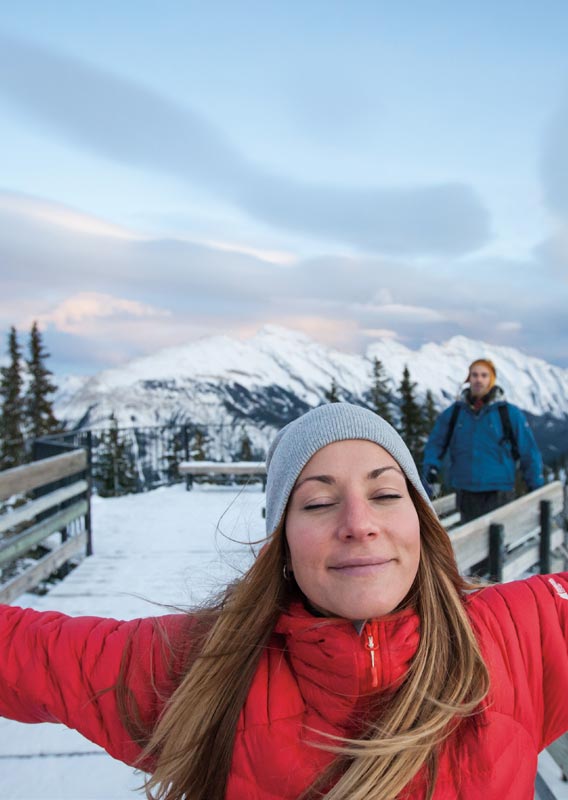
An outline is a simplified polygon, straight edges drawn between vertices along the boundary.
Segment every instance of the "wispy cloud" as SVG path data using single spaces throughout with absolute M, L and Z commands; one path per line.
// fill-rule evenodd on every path
M 67 298 L 50 311 L 37 316 L 38 321 L 44 325 L 53 324 L 59 331 L 81 335 L 90 330 L 101 320 L 118 319 L 150 319 L 171 317 L 171 311 L 154 307 L 150 305 L 127 299 L 116 297 L 109 294 L 93 292 L 83 292 Z
M 518 321 L 512 321 L 502 321 L 497 324 L 497 330 L 505 332 L 511 332 L 515 333 L 521 331 L 523 325 Z
M 549 209 L 558 217 L 564 220 L 568 219 L 568 149 L 567 145 L 568 137 L 568 95 L 567 95 L 546 128 L 543 139 L 541 163 L 541 174 L 544 199 Z
M 256 219 L 284 229 L 343 242 L 366 251 L 405 254 L 463 254 L 480 248 L 490 238 L 489 214 L 472 188 L 458 181 L 419 186 L 358 188 L 300 182 L 261 168 L 234 146 L 228 137 L 200 115 L 143 86 L 66 55 L 20 40 L 0 35 L 0 97 L 69 143 L 121 163 L 145 167 L 204 188 L 225 202 L 244 210 Z
M 362 310 L 379 315 L 393 322 L 408 320 L 415 322 L 425 323 L 442 322 L 448 320 L 445 315 L 436 309 L 419 306 L 415 306 L 398 303 L 380 304 L 371 303 L 364 305 L 359 304 L 352 306 L 355 309 Z
M 146 237 L 138 233 L 78 211 L 52 201 L 47 201 L 14 192 L 0 191 L 0 211 L 21 214 L 31 219 L 57 226 L 76 233 L 129 240 L 144 240 Z
M 528 264 L 469 262 L 468 267 L 476 282 L 449 283 L 450 267 L 431 262 L 426 270 L 402 259 L 321 257 L 283 265 L 252 255 L 174 240 L 139 240 L 92 233 L 88 222 L 81 228 L 59 225 L 49 212 L 41 217 L 27 212 L 28 205 L 11 206 L 0 202 L 0 263 L 5 265 L 0 298 L 0 330 L 13 324 L 26 329 L 32 317 L 42 319 L 49 333 L 48 343 L 51 351 L 95 368 L 206 334 L 251 331 L 268 321 L 303 330 L 330 345 L 359 348 L 373 335 L 397 337 L 409 345 L 448 338 L 457 333 L 514 346 L 566 363 L 565 344 L 568 333 L 563 279 L 542 282 Z

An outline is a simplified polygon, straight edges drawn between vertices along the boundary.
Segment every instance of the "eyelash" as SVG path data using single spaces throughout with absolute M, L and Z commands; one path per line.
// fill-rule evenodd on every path
M 304 510 L 309 511 L 333 506 L 336 503 L 331 502 L 329 503 L 318 503 L 304 506 Z M 370 499 L 378 501 L 387 500 L 392 500 L 402 498 L 400 494 L 392 493 L 394 494 L 386 494 L 380 495 Z

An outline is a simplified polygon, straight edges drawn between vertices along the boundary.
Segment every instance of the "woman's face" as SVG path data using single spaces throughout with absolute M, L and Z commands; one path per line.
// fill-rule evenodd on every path
M 299 586 L 314 607 L 327 615 L 356 619 L 376 618 L 392 612 L 408 594 L 417 573 L 420 556 L 420 536 L 418 515 L 409 493 L 405 477 L 397 462 L 380 446 L 366 440 L 347 440 L 333 443 L 319 450 L 304 467 L 291 494 L 286 519 L 286 535 L 291 557 L 291 569 Z

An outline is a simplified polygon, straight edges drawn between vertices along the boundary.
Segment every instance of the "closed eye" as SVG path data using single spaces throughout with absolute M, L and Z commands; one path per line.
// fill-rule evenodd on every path
M 304 510 L 313 510 L 323 508 L 330 507 L 335 504 L 332 502 L 319 502 L 317 503 L 312 503 L 304 506 Z
M 395 493 L 391 493 L 389 494 L 383 494 L 373 497 L 373 500 L 381 501 L 384 500 L 401 499 L 402 495 Z

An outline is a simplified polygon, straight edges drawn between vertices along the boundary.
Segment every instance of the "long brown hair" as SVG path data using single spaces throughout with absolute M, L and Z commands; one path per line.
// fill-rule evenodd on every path
M 447 532 L 419 493 L 409 483 L 409 491 L 420 518 L 421 554 L 418 572 L 407 602 L 415 607 L 420 621 L 420 642 L 402 686 L 382 705 L 380 715 L 360 739 L 329 738 L 329 749 L 337 754 L 332 765 L 314 785 L 306 790 L 305 797 L 320 797 L 330 785 L 334 785 L 324 796 L 330 800 L 367 800 L 371 797 L 393 800 L 422 768 L 427 770 L 429 799 L 434 791 L 440 745 L 462 719 L 478 709 L 489 688 L 489 675 L 463 605 L 464 594 L 473 587 L 460 576 Z M 284 527 L 282 523 L 246 574 L 227 591 L 221 602 L 197 614 L 197 638 L 185 676 L 168 702 L 155 729 L 148 735 L 140 763 L 155 763 L 155 770 L 145 785 L 147 797 L 156 800 L 224 800 L 231 765 L 236 726 L 262 652 L 270 638 L 278 617 L 295 592 L 294 583 L 283 578 L 286 549 Z M 133 731 L 131 711 L 127 723 Z

